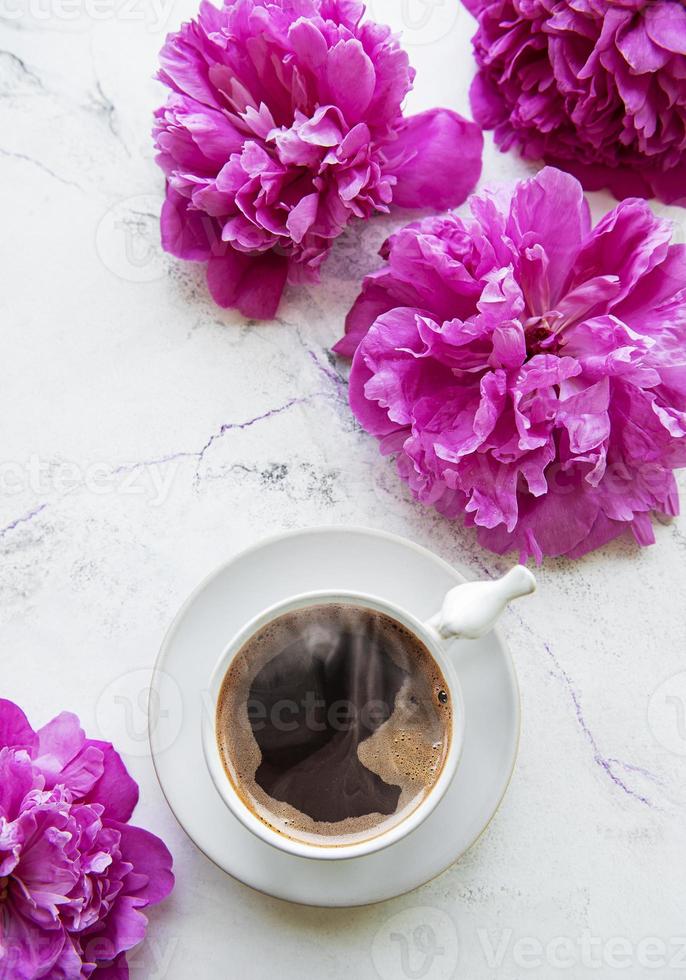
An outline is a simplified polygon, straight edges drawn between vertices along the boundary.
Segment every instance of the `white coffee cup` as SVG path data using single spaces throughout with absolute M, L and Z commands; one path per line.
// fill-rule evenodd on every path
M 231 812 L 257 837 L 278 849 L 297 856 L 322 860 L 337 860 L 363 856 L 389 846 L 410 833 L 424 821 L 441 800 L 455 775 L 462 751 L 464 732 L 464 702 L 450 647 L 455 638 L 478 638 L 492 628 L 509 600 L 535 591 L 535 578 L 524 566 L 516 566 L 501 579 L 483 582 L 471 582 L 455 587 L 445 596 L 440 613 L 423 623 L 406 610 L 377 596 L 349 591 L 321 591 L 299 594 L 268 608 L 248 622 L 228 644 L 218 661 L 209 681 L 208 709 L 202 715 L 202 742 L 205 760 L 217 791 Z M 410 630 L 428 650 L 444 677 L 452 710 L 448 746 L 440 773 L 425 797 L 405 818 L 386 829 L 371 830 L 368 837 L 347 843 L 332 843 L 322 836 L 321 843 L 312 843 L 287 836 L 261 820 L 247 805 L 234 786 L 225 769 L 218 743 L 215 720 L 217 703 L 224 678 L 235 656 L 257 631 L 285 613 L 324 603 L 346 604 L 370 609 L 386 614 Z

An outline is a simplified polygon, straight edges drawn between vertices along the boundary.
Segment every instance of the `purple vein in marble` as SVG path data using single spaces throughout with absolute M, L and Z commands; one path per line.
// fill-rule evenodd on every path
M 293 398 L 282 404 L 242 421 L 223 423 L 218 430 L 210 435 L 199 450 L 184 450 L 149 459 L 120 464 L 110 471 L 111 475 L 116 475 L 133 472 L 138 469 L 160 465 L 171 462 L 187 459 L 196 461 L 196 472 L 205 455 L 215 442 L 220 439 L 229 431 L 246 429 L 258 423 L 279 415 L 298 405 L 303 405 L 321 397 L 332 397 L 326 392 L 315 392 L 311 394 Z
M 199 479 L 198 469 L 210 447 L 228 432 L 234 430 L 244 430 L 258 423 L 282 414 L 294 407 L 307 404 L 317 399 L 334 397 L 331 392 L 320 391 L 299 397 L 294 397 L 282 404 L 266 410 L 257 415 L 241 421 L 223 423 L 218 430 L 210 435 L 199 450 L 185 450 L 169 453 L 153 458 L 119 464 L 108 471 L 108 476 L 114 476 L 133 473 L 138 470 L 162 465 L 171 462 L 183 460 L 196 460 L 195 479 Z M 29 522 L 37 516 L 48 506 L 48 502 L 43 502 L 0 529 L 0 539 L 22 524 Z
M 42 512 L 48 506 L 47 503 L 41 503 L 26 513 L 10 522 L 10 523 L 0 529 L 0 538 L 4 537 L 7 534 L 21 525 L 30 522 Z
M 580 728 L 591 748 L 595 762 L 615 786 L 631 797 L 651 808 L 655 805 L 645 796 L 631 787 L 614 771 L 618 768 L 644 776 L 656 784 L 660 784 L 660 780 L 653 774 L 641 767 L 626 763 L 616 758 L 605 756 L 600 749 L 596 737 L 587 722 L 582 709 L 581 700 L 568 673 L 562 665 L 548 642 L 542 640 L 543 647 L 553 663 L 557 674 L 563 681 L 569 693 L 573 705 L 576 718 Z M 515 609 L 509 606 L 509 611 L 531 635 L 536 636 L 535 632 Z
M 568 690 L 573 703 L 577 720 L 594 753 L 594 760 L 614 783 L 619 788 L 648 807 L 653 805 L 649 799 L 633 789 L 621 778 L 617 775 L 613 768 L 613 763 L 617 764 L 618 760 L 608 758 L 601 752 L 594 734 L 587 724 L 582 709 L 580 699 L 567 672 L 562 666 L 548 643 L 544 641 L 543 646 L 553 662 L 559 675 L 563 680 Z M 618 764 L 626 770 L 640 772 L 646 775 L 646 771 L 623 763 Z
M 306 404 L 318 397 L 327 395 L 323 392 L 310 395 L 292 398 L 283 404 L 242 422 L 233 422 L 223 423 L 217 431 L 210 436 L 206 442 L 197 453 L 198 465 L 202 462 L 205 454 L 217 440 L 221 438 L 229 431 L 246 429 L 257 423 L 281 414 L 296 406 Z
M 314 364 L 320 374 L 334 385 L 339 394 L 343 397 L 347 391 L 347 381 L 340 375 L 339 375 L 332 365 L 323 362 L 315 351 L 310 349 L 307 352 L 310 359 Z
M 114 476 L 132 472 L 138 469 L 143 469 L 147 467 L 162 465 L 166 463 L 184 459 L 197 459 L 198 455 L 197 451 L 180 451 L 153 458 L 148 460 L 140 460 L 135 462 L 119 464 L 110 471 L 109 475 Z

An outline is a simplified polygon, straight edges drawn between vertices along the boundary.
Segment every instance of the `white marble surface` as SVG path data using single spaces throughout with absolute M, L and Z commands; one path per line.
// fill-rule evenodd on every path
M 683 521 L 657 527 L 658 545 L 639 554 L 630 544 L 613 545 L 578 563 L 545 562 L 537 596 L 516 606 L 504 620 L 522 682 L 523 714 L 521 753 L 512 786 L 491 827 L 464 860 L 415 893 L 377 907 L 339 912 L 305 909 L 265 898 L 228 878 L 192 847 L 164 803 L 145 748 L 141 692 L 163 634 L 181 602 L 204 574 L 233 553 L 271 531 L 320 523 L 363 524 L 405 534 L 474 574 L 500 572 L 506 563 L 477 548 L 473 535 L 414 504 L 373 442 L 352 423 L 345 399 L 345 381 L 327 355 L 362 275 L 376 266 L 375 252 L 394 221 L 377 220 L 341 239 L 319 287 L 289 293 L 275 324 L 257 325 L 212 307 L 200 270 L 160 255 L 155 232 L 162 180 L 151 158 L 150 113 L 162 94 L 152 77 L 163 34 L 192 13 L 193 0 L 4 0 L 0 9 L 0 149 L 2 212 L 2 327 L 0 576 L 2 661 L 0 692 L 22 704 L 36 725 L 66 707 L 78 712 L 90 733 L 117 740 L 142 790 L 136 821 L 165 837 L 175 856 L 178 885 L 170 901 L 152 913 L 149 937 L 132 961 L 132 977 L 177 980 L 229 977 L 335 980 L 558 977 L 685 977 L 686 705 Z M 411 109 L 442 103 L 466 111 L 472 19 L 452 0 L 373 0 L 374 14 L 402 29 L 418 73 Z M 486 171 L 489 180 L 524 175 L 528 166 L 495 152 L 487 136 Z M 599 214 L 609 200 L 593 196 Z

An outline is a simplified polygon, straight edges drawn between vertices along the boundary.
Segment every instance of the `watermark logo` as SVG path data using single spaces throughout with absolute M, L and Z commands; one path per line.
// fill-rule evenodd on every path
M 157 754 L 171 748 L 180 732 L 183 722 L 183 699 L 179 686 L 171 676 L 161 671 L 156 672 L 153 687 L 153 672 L 149 667 L 126 672 L 114 680 L 102 691 L 95 708 L 95 720 L 103 739 L 116 743 L 118 749 L 123 755 L 131 757 L 144 757 L 150 755 L 149 738 L 153 738 Z
M 656 741 L 671 753 L 681 756 L 686 756 L 686 671 L 681 671 L 664 680 L 655 690 L 649 699 L 647 716 L 648 726 Z
M 372 948 L 372 960 L 380 980 L 450 980 L 454 975 L 458 963 L 459 951 L 457 932 L 454 923 L 444 911 L 430 906 L 407 908 L 385 921 L 374 937 Z
M 112 207 L 103 215 L 96 232 L 96 250 L 103 264 L 116 276 L 130 282 L 145 283 L 162 279 L 165 273 L 166 261 L 160 242 L 159 220 L 162 198 L 158 195 L 138 195 L 119 202 Z
M 391 21 L 394 28 L 397 24 L 402 33 L 403 46 L 423 46 L 437 43 L 453 31 L 460 17 L 461 5 L 455 0 L 394 0 L 392 8 L 382 0 L 370 0 L 367 4 L 367 16 L 382 23 Z

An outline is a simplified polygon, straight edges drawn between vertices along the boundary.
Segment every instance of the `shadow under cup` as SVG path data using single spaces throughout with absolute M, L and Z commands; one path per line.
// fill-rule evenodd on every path
M 286 851 L 310 857 L 348 857 L 382 848 L 410 832 L 434 807 L 452 779 L 460 750 L 463 717 L 460 691 L 450 661 L 425 627 L 408 614 L 377 598 L 349 593 L 316 593 L 279 604 L 252 621 L 230 645 L 218 664 L 211 682 L 212 705 L 216 707 L 211 744 L 208 724 L 204 733 L 205 754 L 216 786 L 230 809 L 257 836 Z

